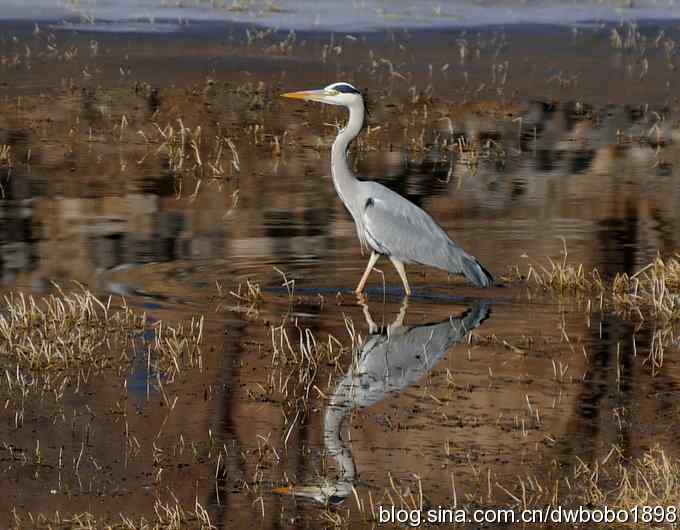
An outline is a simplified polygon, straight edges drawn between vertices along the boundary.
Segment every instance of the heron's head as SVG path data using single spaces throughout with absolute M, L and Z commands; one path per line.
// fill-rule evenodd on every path
M 281 495 L 291 495 L 300 498 L 309 499 L 324 505 L 332 505 L 336 506 L 342 503 L 352 492 L 352 483 L 341 481 L 334 484 L 330 483 L 317 486 L 292 486 L 275 488 L 272 492 Z
M 320 102 L 326 104 L 350 107 L 357 104 L 363 104 L 363 98 L 361 94 L 355 87 L 348 83 L 343 82 L 339 82 L 329 85 L 322 89 L 301 91 L 282 94 L 282 97 Z

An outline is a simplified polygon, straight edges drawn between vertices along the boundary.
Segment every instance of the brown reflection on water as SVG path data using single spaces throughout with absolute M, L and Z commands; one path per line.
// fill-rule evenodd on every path
M 376 504 L 398 495 L 391 487 L 390 475 L 403 492 L 417 493 L 419 476 L 429 505 L 452 505 L 451 475 L 455 476 L 457 499 L 486 506 L 512 501 L 499 486 L 518 494 L 518 479 L 534 478 L 546 488 L 579 458 L 604 458 L 614 443 L 631 457 L 656 442 L 676 454 L 675 430 L 668 421 L 673 413 L 667 410 L 677 377 L 675 360 L 667 359 L 660 373 L 653 378 L 644 358 L 650 346 L 644 332 L 635 334 L 637 356 L 631 352 L 632 324 L 612 324 L 595 316 L 588 326 L 581 307 L 567 306 L 556 313 L 553 304 L 532 302 L 530 316 L 500 294 L 501 302 L 493 305 L 491 318 L 477 331 L 471 344 L 455 346 L 413 385 L 366 408 L 348 413 L 340 433 L 357 473 L 356 489 L 364 500 L 370 491 Z M 312 401 L 310 420 L 293 426 L 283 424 L 278 407 L 266 400 L 258 406 L 248 402 L 257 383 L 263 383 L 262 372 L 272 368 L 266 357 L 241 372 L 240 379 L 247 382 L 238 396 L 232 396 L 232 417 L 258 419 L 233 422 L 240 440 L 272 433 L 273 447 L 283 459 L 274 466 L 251 462 L 246 474 L 261 472 L 277 486 L 289 481 L 298 486 L 332 484 L 344 477 L 324 439 L 324 420 L 329 400 Z M 411 327 L 459 314 L 465 306 L 452 303 L 412 301 L 405 321 Z M 304 527 L 314 527 L 323 517 L 313 503 L 275 497 L 267 507 L 277 513 L 283 504 L 285 521 L 296 521 Z M 337 310 L 326 310 L 315 316 L 299 317 L 302 328 L 308 325 L 322 338 L 327 333 L 349 340 Z M 320 376 L 320 391 L 331 397 L 353 360 L 346 354 L 343 369 Z M 398 299 L 382 306 L 379 302 L 370 307 L 374 319 L 388 325 L 400 310 Z M 342 315 L 350 316 L 365 338 L 368 331 L 359 309 L 342 307 Z M 362 520 L 350 497 L 339 513 L 349 509 L 353 526 Z M 259 343 L 255 336 L 244 339 L 245 343 Z M 617 363 L 624 374 L 617 382 Z M 264 431 L 252 424 L 266 423 Z M 497 343 L 497 336 L 508 342 L 504 345 Z M 428 351 L 428 342 L 422 343 L 422 351 Z M 560 336 L 563 328 L 570 342 Z M 491 479 L 491 499 L 487 494 Z M 295 337 L 294 325 L 288 330 Z M 262 342 L 270 338 L 262 333 Z
M 678 108 L 665 87 L 673 81 L 662 49 L 648 48 L 649 75 L 640 79 L 640 52 L 612 50 L 608 30 L 580 35 L 491 31 L 460 34 L 394 32 L 339 41 L 343 53 L 329 52 L 329 35 L 299 36 L 292 51 L 276 52 L 277 33 L 248 43 L 242 29 L 183 33 L 177 37 L 88 36 L 20 26 L 3 26 L 0 50 L 0 151 L 8 145 L 9 159 L 0 159 L 0 267 L 3 291 L 19 289 L 40 293 L 77 280 L 101 295 L 122 294 L 154 319 L 177 320 L 199 312 L 207 317 L 204 370 L 188 371 L 162 388 L 139 357 L 112 374 L 71 373 L 62 398 L 31 392 L 20 426 L 7 414 L 0 431 L 0 465 L 12 491 L 0 501 L 3 518 L 16 511 L 152 514 L 153 499 L 176 499 L 189 508 L 198 498 L 221 528 L 256 521 L 265 528 L 316 527 L 322 516 L 318 507 L 271 494 L 277 485 L 319 483 L 339 473 L 324 449 L 324 415 L 329 397 L 353 360 L 345 317 L 366 337 L 365 315 L 349 293 L 364 268 L 353 224 L 336 197 L 329 176 L 328 146 L 344 116 L 334 110 L 285 103 L 276 96 L 286 89 L 313 88 L 341 78 L 366 88 L 371 102 L 370 128 L 353 154 L 357 172 L 385 184 L 428 210 L 459 243 L 473 252 L 497 276 L 515 266 L 559 256 L 565 239 L 570 258 L 609 276 L 635 272 L 658 253 L 669 255 L 678 249 Z M 678 456 L 672 399 L 678 376 L 672 347 L 660 367 L 652 370 L 648 358 L 655 329 L 575 300 L 559 301 L 512 286 L 481 292 L 437 271 L 413 267 L 410 273 L 418 295 L 410 302 L 406 322 L 411 326 L 441 321 L 485 299 L 493 316 L 474 332 L 472 342 L 451 346 L 432 370 L 404 391 L 349 415 L 340 434 L 350 447 L 359 477 L 358 492 L 383 502 L 392 476 L 406 489 L 417 491 L 416 472 L 432 505 L 452 503 L 451 475 L 455 475 L 459 501 L 491 505 L 512 501 L 497 484 L 516 492 L 516 476 L 560 477 L 576 460 L 602 458 L 615 444 L 632 457 L 656 441 Z M 280 386 L 294 368 L 273 366 L 271 332 L 282 324 L 296 344 L 301 330 L 309 329 L 320 342 L 334 335 L 343 347 L 336 363 L 322 364 L 302 414 L 298 387 L 284 397 Z M 396 273 L 384 265 L 385 298 L 380 273 L 371 277 L 368 305 L 377 324 L 389 324 L 401 309 Z M 178 132 L 180 118 L 198 143 L 186 142 L 181 170 L 163 142 L 169 124 Z M 231 295 L 248 277 L 262 284 L 265 300 L 252 309 Z M 464 63 L 453 64 L 449 44 L 465 39 L 471 50 Z M 290 304 L 275 266 L 283 271 L 305 303 Z M 622 90 L 601 91 L 613 76 Z M 16 404 L 7 386 L 0 385 L 0 396 Z M 362 519 L 347 501 L 353 526 Z M 562 77 L 554 78 L 557 47 Z M 3 359 L 3 370 L 16 371 L 11 359 Z M 511 73 L 502 79 L 506 59 Z

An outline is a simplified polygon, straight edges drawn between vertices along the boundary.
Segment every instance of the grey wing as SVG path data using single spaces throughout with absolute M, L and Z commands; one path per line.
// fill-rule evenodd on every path
M 448 236 L 440 226 L 424 211 L 404 198 L 381 185 L 370 183 L 366 190 L 367 197 L 363 206 L 362 221 L 364 236 L 369 245 L 378 252 L 395 258 L 406 263 L 413 262 L 432 266 L 454 273 L 463 273 L 470 281 L 480 286 L 490 286 L 493 280 L 491 276 L 477 260 L 468 254 L 453 241 Z
M 419 380 L 427 373 L 432 370 L 451 346 L 464 340 L 470 331 L 478 327 L 489 317 L 490 309 L 486 303 L 474 305 L 460 317 L 452 317 L 439 323 L 413 327 L 404 333 L 387 337 L 379 335 L 369 338 L 362 347 L 362 358 L 359 366 L 358 383 L 361 406 L 367 406 L 384 398 L 387 393 L 400 391 Z
M 426 362 L 430 362 L 431 358 L 435 362 L 452 346 L 465 340 L 469 333 L 480 326 L 490 316 L 490 309 L 489 304 L 481 302 L 466 310 L 464 314 L 458 317 L 452 317 L 440 323 L 412 327 L 403 337 L 404 347 L 424 357 Z
M 384 187 L 371 183 L 368 196 L 363 206 L 362 223 L 367 241 L 379 253 L 391 256 L 406 262 L 414 262 L 432 265 L 431 261 L 438 258 L 436 247 L 452 243 L 450 239 L 428 214 L 399 195 Z
M 396 348 L 390 343 L 389 362 L 396 362 L 401 360 L 404 365 L 411 364 L 415 366 L 420 365 L 422 370 L 430 371 L 444 354 L 455 344 L 462 342 L 472 330 L 478 327 L 489 317 L 490 311 L 489 305 L 485 303 L 479 303 L 470 308 L 461 317 L 452 317 L 440 323 L 413 327 L 400 337 Z M 399 352 L 409 353 L 406 357 Z

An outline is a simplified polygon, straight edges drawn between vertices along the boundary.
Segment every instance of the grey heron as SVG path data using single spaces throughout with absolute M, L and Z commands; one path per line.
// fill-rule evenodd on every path
M 465 340 L 470 332 L 481 325 L 489 317 L 490 309 L 486 303 L 475 304 L 459 317 L 451 317 L 439 323 L 408 327 L 403 325 L 408 301 L 405 297 L 399 314 L 386 329 L 380 329 L 373 320 L 366 304 L 362 303 L 365 318 L 369 326 L 369 334 L 356 350 L 356 360 L 352 362 L 345 376 L 337 385 L 327 404 L 324 421 L 324 441 L 327 453 L 336 460 L 340 473 L 338 479 L 311 486 L 288 486 L 273 489 L 274 493 L 312 499 L 323 504 L 338 504 L 351 494 L 357 479 L 356 467 L 350 450 L 343 441 L 340 434 L 342 425 L 347 415 L 354 410 L 372 406 L 386 398 L 400 393 L 419 381 L 435 367 L 450 347 Z
M 349 83 L 338 82 L 319 90 L 300 91 L 282 94 L 286 98 L 299 99 L 346 107 L 349 111 L 349 118 L 345 127 L 338 134 L 331 148 L 331 169 L 333 182 L 337 193 L 354 220 L 362 249 L 370 248 L 371 252 L 366 269 L 356 289 L 357 294 L 362 292 L 372 269 L 381 255 L 389 257 L 400 277 L 407 295 L 412 294 L 403 265 L 410 263 L 422 264 L 445 270 L 451 273 L 462 274 L 477 287 L 489 287 L 494 282 L 491 274 L 473 257 L 456 244 L 438 224 L 422 209 L 388 188 L 376 182 L 358 180 L 353 174 L 348 164 L 347 151 L 350 144 L 362 130 L 365 118 L 365 104 L 362 94 Z

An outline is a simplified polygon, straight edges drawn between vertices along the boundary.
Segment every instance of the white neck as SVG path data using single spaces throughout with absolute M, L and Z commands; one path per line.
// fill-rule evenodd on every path
M 352 211 L 351 205 L 347 202 L 352 195 L 351 189 L 357 181 L 352 172 L 349 166 L 347 158 L 347 152 L 349 145 L 358 135 L 363 127 L 365 110 L 362 99 L 355 102 L 347 107 L 349 111 L 349 118 L 347 124 L 339 133 L 333 144 L 331 152 L 331 168 L 334 185 L 341 199 L 348 207 Z
M 324 425 L 324 436 L 325 446 L 328 454 L 335 458 L 340 468 L 341 481 L 353 482 L 356 475 L 356 469 L 351 451 L 344 443 L 341 437 L 340 431 L 345 418 L 356 405 L 352 400 L 352 395 L 355 391 L 352 369 L 338 385 L 326 409 Z

